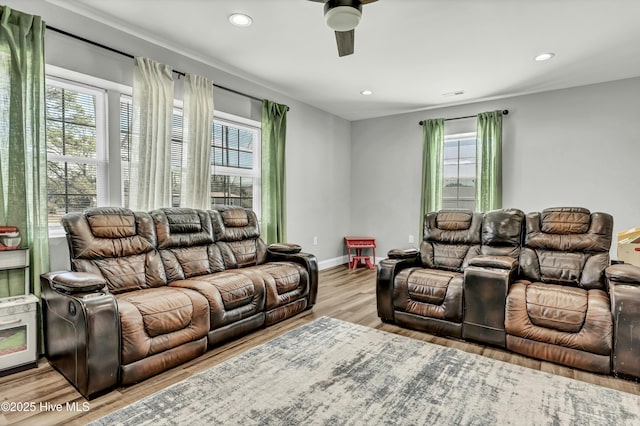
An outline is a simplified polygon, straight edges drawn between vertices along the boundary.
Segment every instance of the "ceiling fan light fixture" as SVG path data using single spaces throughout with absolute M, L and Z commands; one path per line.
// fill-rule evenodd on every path
M 253 22 L 253 19 L 249 16 L 245 14 L 239 13 L 235 13 L 229 16 L 229 22 L 235 26 L 242 27 L 246 27 L 250 26 Z
M 350 6 L 338 6 L 328 9 L 325 13 L 325 22 L 327 26 L 335 31 L 345 32 L 354 29 L 359 24 L 362 14 L 360 9 Z

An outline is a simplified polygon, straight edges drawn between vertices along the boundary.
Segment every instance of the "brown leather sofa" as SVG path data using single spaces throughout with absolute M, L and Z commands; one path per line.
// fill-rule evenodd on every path
M 120 208 L 96 208 L 64 216 L 62 220 L 69 243 L 72 271 L 54 272 L 41 275 L 46 357 L 86 398 L 116 386 L 134 383 L 199 356 L 212 346 L 285 319 L 313 306 L 317 293 L 317 259 L 312 255 L 300 252 L 300 247 L 293 244 L 275 244 L 267 247 L 261 239 L 255 212 L 241 208 L 217 206 L 211 211 L 188 209 L 161 209 L 146 213 Z
M 425 215 L 425 235 L 419 254 L 398 250 L 389 251 L 389 258 L 380 262 L 377 277 L 378 314 L 383 321 L 438 334 L 464 338 L 502 347 L 528 356 L 598 373 L 640 378 L 640 268 L 630 265 L 609 265 L 609 252 L 613 227 L 613 217 L 604 213 L 594 213 L 582 208 L 552 208 L 525 216 L 518 210 L 501 210 L 485 213 L 476 235 L 456 239 L 453 233 L 476 228 L 462 225 L 464 217 L 471 218 L 479 214 L 468 211 L 441 211 Z M 426 304 L 447 302 L 446 297 L 434 298 L 445 287 L 432 278 L 438 274 L 450 274 L 454 265 L 456 297 L 460 288 L 463 309 L 447 319 L 452 325 L 447 327 L 434 327 L 434 308 L 420 308 Z M 436 251 L 447 261 L 430 262 Z M 460 224 L 455 232 L 449 223 L 453 217 Z M 468 248 L 469 241 L 481 241 L 477 248 Z M 421 280 L 411 279 L 418 272 Z
M 516 263 L 513 257 L 518 255 L 510 244 L 503 244 L 502 238 L 507 240 L 515 234 L 519 242 L 524 214 L 519 210 L 512 209 L 493 212 L 484 215 L 467 210 L 445 210 L 426 214 L 424 220 L 424 235 L 419 252 L 391 251 L 388 259 L 381 260 L 378 268 L 377 287 L 378 314 L 384 321 L 445 336 L 463 337 L 464 307 L 463 303 L 464 275 L 472 261 L 480 257 L 491 266 L 507 264 L 511 268 Z

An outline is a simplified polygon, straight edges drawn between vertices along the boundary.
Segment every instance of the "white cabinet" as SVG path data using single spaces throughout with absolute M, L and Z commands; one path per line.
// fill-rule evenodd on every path
M 0 271 L 19 269 L 24 269 L 24 295 L 0 298 L 0 376 L 28 368 L 37 366 L 37 307 L 38 299 L 30 293 L 29 262 L 29 249 L 4 250 L 0 251 Z

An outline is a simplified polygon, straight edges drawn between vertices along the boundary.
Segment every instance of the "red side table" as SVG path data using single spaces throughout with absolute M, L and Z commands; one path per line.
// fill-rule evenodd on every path
M 375 269 L 375 249 L 376 247 L 375 238 L 371 237 L 366 237 L 348 236 L 344 238 L 348 251 L 348 267 L 351 269 L 356 269 L 360 264 L 364 264 L 370 269 Z M 362 249 L 368 249 L 372 249 L 373 261 L 371 261 L 371 256 L 362 254 Z M 351 250 L 355 250 L 355 254 L 352 255 Z

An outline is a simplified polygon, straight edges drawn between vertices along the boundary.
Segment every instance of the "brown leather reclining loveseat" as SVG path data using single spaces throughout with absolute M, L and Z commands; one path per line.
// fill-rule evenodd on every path
M 69 243 L 72 272 L 51 272 L 41 276 L 46 357 L 86 398 L 118 385 L 134 383 L 199 356 L 210 346 L 219 344 L 251 331 L 283 320 L 313 306 L 317 292 L 317 259 L 312 255 L 300 252 L 300 247 L 292 244 L 275 244 L 267 247 L 261 239 L 255 213 L 246 209 L 216 205 L 212 211 L 179 208 L 159 209 L 148 213 L 119 208 L 96 208 L 64 216 L 62 220 Z
M 632 265 L 608 265 L 613 226 L 613 217 L 604 213 L 593 213 L 583 208 L 552 208 L 526 215 L 515 209 L 492 211 L 483 215 L 466 210 L 447 210 L 426 214 L 424 224 L 424 238 L 419 251 L 391 250 L 388 258 L 379 263 L 377 278 L 378 315 L 384 321 L 443 335 L 479 341 L 533 357 L 593 372 L 640 379 L 640 268 Z

